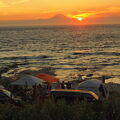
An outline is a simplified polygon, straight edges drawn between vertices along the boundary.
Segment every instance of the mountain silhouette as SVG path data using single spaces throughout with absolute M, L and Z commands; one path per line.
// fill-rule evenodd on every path
M 0 21 L 0 26 L 3 25 L 1 26 L 8 25 L 67 25 L 75 23 L 77 20 L 70 18 L 67 17 L 61 14 L 58 14 L 52 17 L 47 19 L 43 19 L 31 20 L 19 20 L 5 21 Z
M 50 21 L 50 19 L 53 20 L 69 20 L 69 18 L 61 14 L 58 14 L 54 16 L 49 19 Z
M 53 17 L 48 19 L 47 21 L 51 24 L 69 24 L 71 21 L 71 19 L 61 14 L 58 14 L 54 16 Z

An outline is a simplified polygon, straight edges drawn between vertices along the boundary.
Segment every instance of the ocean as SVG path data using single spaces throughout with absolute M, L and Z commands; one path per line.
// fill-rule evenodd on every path
M 17 70 L 19 72 L 23 70 L 35 70 L 43 68 L 48 68 L 50 67 L 55 70 L 56 76 L 62 80 L 69 80 L 73 79 L 77 76 L 81 75 L 85 76 L 89 74 L 93 74 L 93 76 L 106 76 L 114 78 L 120 78 L 120 25 L 83 25 L 79 26 L 53 26 L 19 27 L 0 27 L 0 67 L 6 66 L 15 62 L 21 62 L 28 61 L 29 64 L 25 65 L 21 65 Z M 8 75 L 10 75 L 14 72 L 9 70 Z

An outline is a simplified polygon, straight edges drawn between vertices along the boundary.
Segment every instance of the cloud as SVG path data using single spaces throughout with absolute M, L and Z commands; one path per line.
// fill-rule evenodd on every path
M 73 18 L 78 18 L 82 17 L 83 19 L 83 23 L 89 24 L 94 23 L 99 24 L 103 23 L 101 24 L 120 24 L 120 7 L 114 6 L 115 7 L 110 7 L 102 9 L 91 10 L 81 11 L 77 11 L 77 14 L 69 14 L 66 16 Z
M 0 0 L 0 8 L 5 7 L 7 7 L 11 5 L 20 4 L 30 1 L 31 0 Z
M 75 15 L 69 14 L 68 13 L 68 17 L 74 17 L 72 18 L 81 17 L 85 18 L 94 17 L 100 17 L 111 16 L 116 14 L 120 14 L 120 8 L 118 7 L 110 7 L 105 9 L 99 10 L 95 10 L 83 12 L 79 12 L 79 14 L 73 14 Z

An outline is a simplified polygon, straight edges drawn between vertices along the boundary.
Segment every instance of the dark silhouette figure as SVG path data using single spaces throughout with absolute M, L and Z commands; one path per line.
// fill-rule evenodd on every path
M 71 83 L 68 81 L 66 84 L 67 88 L 70 89 L 72 88 Z
M 34 101 L 37 95 L 36 92 L 37 94 L 37 86 L 35 84 L 33 87 L 33 99 Z
M 62 81 L 61 86 L 62 89 L 65 89 L 65 85 L 64 81 Z
M 106 97 L 103 85 L 100 85 L 99 90 L 102 94 L 103 97 L 105 98 Z
M 105 83 L 106 77 L 107 76 L 102 76 L 102 82 Z

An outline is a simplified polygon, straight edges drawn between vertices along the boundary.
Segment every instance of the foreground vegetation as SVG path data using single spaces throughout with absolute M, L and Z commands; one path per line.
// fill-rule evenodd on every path
M 51 99 L 48 99 L 43 102 L 37 103 L 37 102 L 33 104 L 23 103 L 23 106 L 21 107 L 9 104 L 0 104 L 0 120 L 120 120 L 120 94 L 115 92 L 111 92 L 108 100 L 103 100 L 100 102 L 93 103 L 89 103 L 85 101 L 83 102 L 79 102 L 77 101 L 73 104 L 66 104 L 64 100 L 59 101 L 58 103 L 54 103 Z M 5 88 L 10 89 L 11 85 L 10 84 L 10 78 L 7 78 L 1 77 L 0 82 Z M 43 73 L 47 73 L 49 71 L 50 75 L 51 74 L 55 73 L 53 71 L 44 69 L 45 70 L 42 70 Z M 29 73 L 27 71 L 22 73 Z M 32 71 L 31 71 L 32 74 L 34 72 Z M 30 73 L 30 70 L 29 72 Z
M 111 93 L 111 98 L 110 96 L 109 100 L 105 100 L 101 102 L 93 103 L 88 103 L 84 101 L 85 102 L 78 103 L 76 100 L 76 103 L 67 105 L 64 100 L 62 100 L 55 104 L 52 100 L 47 100 L 41 103 L 31 104 L 33 105 L 24 103 L 24 107 L 20 107 L 8 104 L 0 104 L 0 120 L 120 120 L 120 113 L 119 115 L 120 109 L 120 95 L 119 95 L 116 93 Z

